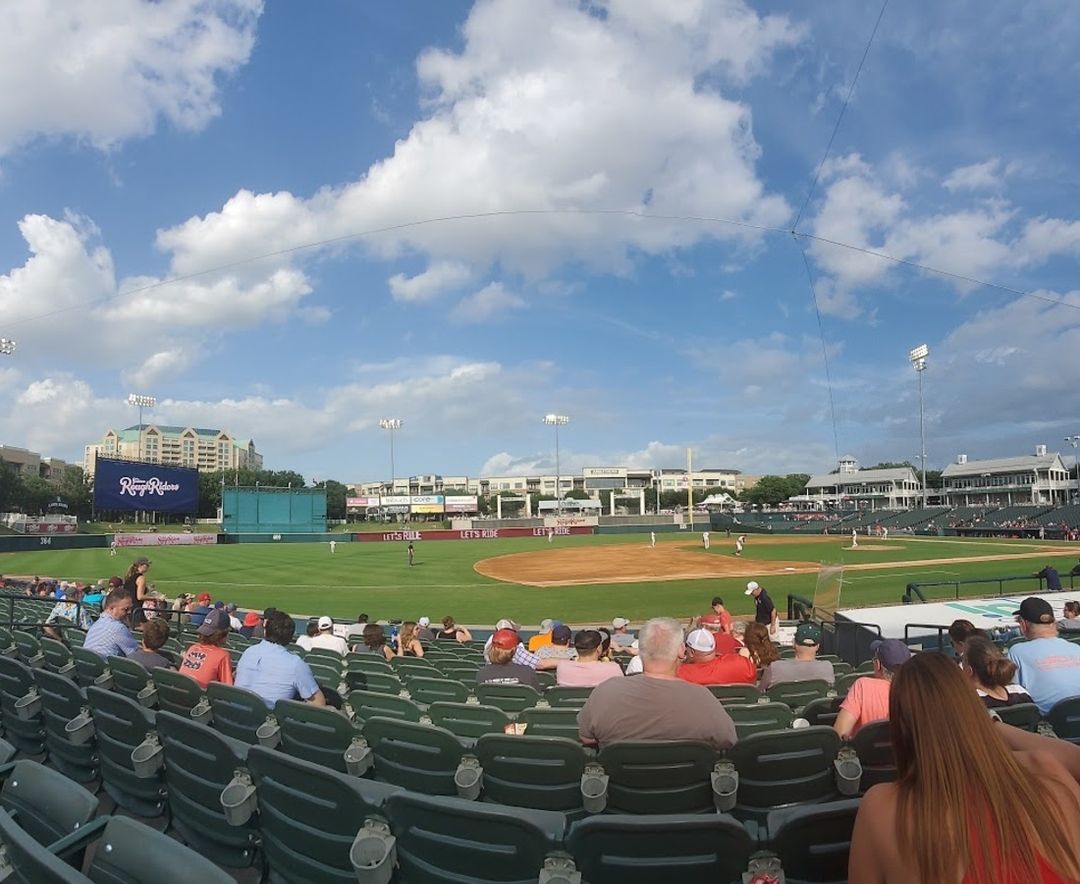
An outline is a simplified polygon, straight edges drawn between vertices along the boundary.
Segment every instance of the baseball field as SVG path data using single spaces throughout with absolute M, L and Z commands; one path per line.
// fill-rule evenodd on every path
M 434 620 L 451 613 L 461 623 L 487 625 L 504 616 L 531 625 L 548 616 L 572 623 L 600 622 L 618 614 L 638 620 L 660 614 L 680 616 L 702 613 L 713 595 L 722 595 L 733 614 L 751 613 L 752 606 L 742 592 L 748 579 L 758 579 L 782 609 L 790 592 L 812 597 L 821 565 L 843 565 L 842 607 L 897 603 L 907 583 L 1031 574 L 1050 563 L 1066 576 L 1080 555 L 1080 545 L 1026 540 L 891 537 L 886 543 L 868 537 L 854 550 L 849 537 L 750 536 L 743 557 L 734 556 L 734 541 L 714 532 L 710 551 L 703 550 L 700 534 L 658 535 L 656 548 L 650 546 L 648 534 L 558 537 L 550 545 L 544 537 L 417 543 L 415 565 L 408 565 L 405 543 L 338 543 L 333 556 L 327 543 L 274 543 L 123 549 L 112 559 L 107 549 L 11 553 L 0 555 L 0 573 L 91 580 L 122 573 L 132 559 L 143 553 L 154 559 L 149 578 L 165 594 L 208 591 L 216 598 L 259 609 L 272 605 L 294 614 L 327 614 L 348 619 L 363 611 L 376 618 L 429 616 Z M 1008 589 L 1012 593 L 1035 588 L 1035 581 Z M 982 587 L 970 594 L 988 594 L 994 587 Z M 952 595 L 951 587 L 935 594 Z

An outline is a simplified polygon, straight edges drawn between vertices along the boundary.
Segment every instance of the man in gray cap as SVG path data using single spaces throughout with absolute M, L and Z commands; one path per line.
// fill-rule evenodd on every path
M 873 641 L 869 647 L 874 655 L 874 673 L 856 680 L 851 686 L 841 705 L 833 729 L 843 738 L 853 737 L 861 727 L 870 722 L 889 719 L 889 699 L 892 676 L 912 657 L 909 647 L 897 638 Z
M 819 679 L 823 679 L 830 685 L 834 684 L 835 674 L 831 662 L 816 659 L 821 643 L 821 629 L 816 623 L 804 622 L 797 627 L 794 639 L 795 659 L 782 659 L 773 661 L 765 668 L 759 687 L 762 692 L 776 684 Z
M 1006 655 L 1017 665 L 1017 679 L 1044 715 L 1058 702 L 1080 693 L 1080 646 L 1059 637 L 1053 609 L 1045 598 L 1033 596 L 1025 598 L 1016 614 L 1021 633 L 1027 640 L 1011 646 Z

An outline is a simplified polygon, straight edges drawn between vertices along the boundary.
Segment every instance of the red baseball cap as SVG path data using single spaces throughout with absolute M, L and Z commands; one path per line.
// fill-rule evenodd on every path
M 513 650 L 520 644 L 518 633 L 510 629 L 500 629 L 495 632 L 492 637 L 492 646 L 506 650 Z
M 260 622 L 260 617 L 257 612 L 251 611 L 246 614 L 243 622 L 243 626 L 248 627 L 252 627 L 257 626 Z
M 211 601 L 212 597 L 209 593 L 205 592 L 200 594 L 197 598 L 198 602 L 202 603 Z

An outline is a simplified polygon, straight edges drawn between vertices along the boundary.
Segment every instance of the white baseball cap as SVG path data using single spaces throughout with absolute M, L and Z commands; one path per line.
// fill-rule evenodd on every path
M 747 583 L 747 587 L 744 594 L 749 596 L 753 594 L 756 590 L 760 589 L 760 585 L 755 581 L 751 581 Z
M 715 651 L 715 640 L 713 634 L 707 630 L 703 629 L 695 629 L 689 633 L 685 642 L 688 647 L 696 651 L 704 653 L 710 653 Z
M 624 628 L 628 626 L 630 622 L 627 618 L 621 617 L 615 617 L 612 621 L 612 628 L 617 629 Z
M 332 629 L 333 625 L 332 619 L 328 616 L 321 616 L 318 621 L 318 629 L 321 631 Z
M 496 630 L 506 629 L 510 629 L 514 631 L 519 631 L 520 627 L 517 623 L 510 619 L 499 619 L 495 626 Z
M 430 618 L 426 616 L 418 618 L 418 626 L 422 627 L 426 627 L 430 626 Z

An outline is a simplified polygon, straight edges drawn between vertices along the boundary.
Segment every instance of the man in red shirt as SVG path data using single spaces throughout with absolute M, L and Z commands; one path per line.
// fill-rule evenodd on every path
M 721 614 L 711 613 L 702 616 L 699 621 L 701 628 L 708 630 L 713 636 L 717 655 L 737 654 L 744 648 L 726 625 Z M 727 621 L 731 621 L 730 614 Z
M 696 629 L 686 637 L 686 655 L 676 674 L 678 678 L 693 683 L 705 685 L 712 684 L 735 684 L 739 683 L 756 684 L 757 677 L 755 667 L 749 659 L 737 654 L 729 654 L 717 655 L 714 634 L 705 629 Z

